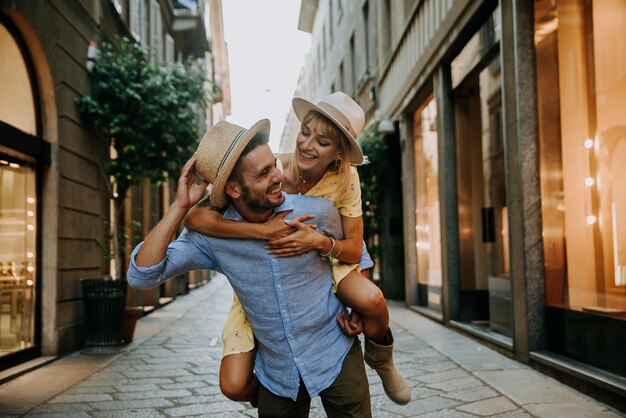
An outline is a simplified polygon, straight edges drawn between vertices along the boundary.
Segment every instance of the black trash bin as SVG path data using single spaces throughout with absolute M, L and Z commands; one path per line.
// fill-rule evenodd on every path
M 123 324 L 125 312 L 126 293 L 127 285 L 126 280 L 113 280 L 109 278 L 96 278 L 94 279 L 81 279 L 81 283 L 83 295 L 85 328 L 85 345 L 92 346 L 98 346 L 117 345 L 123 343 Z

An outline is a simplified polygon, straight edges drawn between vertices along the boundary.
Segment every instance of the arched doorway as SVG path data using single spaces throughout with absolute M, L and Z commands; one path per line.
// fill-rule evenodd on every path
M 39 355 L 39 313 L 40 227 L 40 166 L 47 162 L 42 156 L 47 154 L 48 145 L 41 137 L 41 127 L 38 94 L 33 69 L 26 44 L 11 21 L 0 13 L 0 89 L 3 93 L 0 97 L 0 370 Z

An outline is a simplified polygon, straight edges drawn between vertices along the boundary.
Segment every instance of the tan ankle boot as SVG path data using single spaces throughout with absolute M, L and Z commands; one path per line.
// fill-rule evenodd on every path
M 396 368 L 393 361 L 393 337 L 390 330 L 388 330 L 387 339 L 388 345 L 379 345 L 370 340 L 365 337 L 365 350 L 364 359 L 367 364 L 378 373 L 382 381 L 384 390 L 387 396 L 395 403 L 401 405 L 405 405 L 411 401 L 411 390 L 406 381 L 401 375 Z

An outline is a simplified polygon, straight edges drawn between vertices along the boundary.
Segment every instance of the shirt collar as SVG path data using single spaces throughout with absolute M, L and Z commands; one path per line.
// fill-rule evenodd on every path
M 289 195 L 284 192 L 281 193 L 286 197 L 282 204 L 274 208 L 272 214 L 270 218 L 276 215 L 277 213 L 285 211 L 293 210 L 293 203 Z M 245 221 L 245 219 L 236 211 L 231 202 L 223 214 L 223 218 L 226 219 L 238 221 Z

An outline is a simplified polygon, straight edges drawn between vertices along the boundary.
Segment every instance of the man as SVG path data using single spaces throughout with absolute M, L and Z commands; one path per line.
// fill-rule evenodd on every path
M 208 183 L 212 183 L 211 204 L 220 207 L 230 199 L 230 204 L 223 214 L 225 218 L 245 222 L 263 222 L 279 212 L 288 211 L 287 219 L 310 213 L 315 215 L 317 230 L 334 237 L 342 236 L 340 215 L 327 200 L 320 198 L 285 194 L 280 190 L 284 176 L 276 166 L 276 159 L 267 144 L 269 133 L 269 121 L 261 120 L 248 130 L 223 121 L 208 130 L 199 147 L 199 162 L 194 157 L 186 163 L 179 180 L 175 200 L 161 221 L 132 254 L 128 275 L 129 285 L 139 288 L 149 288 L 182 273 L 199 269 L 211 269 L 224 273 L 237 293 L 252 325 L 258 342 L 255 371 L 260 384 L 258 401 L 259 417 L 308 417 L 311 397 L 319 395 L 329 417 L 371 417 L 369 389 L 358 339 L 343 333 L 335 321 L 338 314 L 346 314 L 345 308 L 331 291 L 331 270 L 328 261 L 313 251 L 298 256 L 282 258 L 269 254 L 262 240 L 213 238 L 185 229 L 178 239 L 167 245 L 190 208 L 199 201 Z M 196 186 L 194 164 L 200 167 L 207 178 Z

